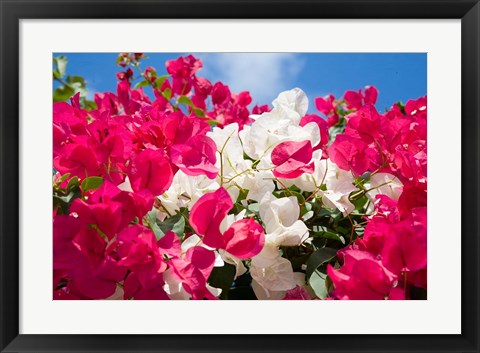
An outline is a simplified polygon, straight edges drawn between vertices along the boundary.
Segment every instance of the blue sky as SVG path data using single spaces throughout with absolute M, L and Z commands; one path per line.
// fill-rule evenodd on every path
M 315 112 L 313 98 L 331 93 L 339 98 L 347 89 L 357 90 L 367 85 L 375 85 L 379 91 L 379 98 L 375 107 L 381 112 L 399 100 L 405 102 L 409 99 L 414 99 L 427 94 L 427 54 L 423 53 L 193 53 L 193 55 L 202 59 L 204 68 L 196 74 L 214 82 L 219 81 L 229 85 L 232 92 L 247 90 L 252 94 L 254 104 L 270 103 L 282 91 L 298 87 L 306 92 L 310 103 L 309 112 Z M 53 55 L 64 55 L 68 57 L 67 75 L 81 75 L 87 80 L 90 93 L 109 91 L 115 92 L 116 82 L 115 73 L 122 69 L 114 64 L 119 53 L 57 53 Z M 152 66 L 156 68 L 159 75 L 165 74 L 165 61 L 176 58 L 186 53 L 145 53 L 149 58 L 142 62 L 142 67 Z

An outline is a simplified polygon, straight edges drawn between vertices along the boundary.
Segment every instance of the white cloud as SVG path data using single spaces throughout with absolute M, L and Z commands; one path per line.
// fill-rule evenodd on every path
M 199 74 L 213 81 L 220 81 L 225 84 L 229 85 L 232 92 L 249 91 L 253 99 L 253 104 L 259 103 L 260 104 L 270 103 L 282 91 L 291 89 L 290 85 L 296 78 L 304 65 L 304 61 L 298 54 L 288 53 L 213 53 L 197 55 L 203 60 L 204 68 Z

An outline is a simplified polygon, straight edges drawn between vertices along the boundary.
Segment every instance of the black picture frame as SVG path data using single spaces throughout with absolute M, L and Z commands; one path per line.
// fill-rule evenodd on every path
M 479 337 L 479 283 L 479 214 L 480 88 L 480 5 L 478 0 L 235 0 L 126 0 L 122 1 L 54 0 L 0 0 L 1 24 L 0 91 L 0 224 L 1 228 L 0 241 L 0 352 L 374 352 L 480 352 Z M 88 18 L 92 19 L 161 18 L 297 18 L 301 19 L 314 18 L 386 18 L 461 19 L 462 139 L 462 181 L 461 197 L 462 217 L 461 229 L 462 237 L 461 254 L 462 278 L 461 335 L 241 335 L 19 335 L 19 79 L 19 19 L 68 19 Z M 438 312 L 438 319 L 442 321 L 442 313 Z M 448 292 L 444 299 L 448 302 Z

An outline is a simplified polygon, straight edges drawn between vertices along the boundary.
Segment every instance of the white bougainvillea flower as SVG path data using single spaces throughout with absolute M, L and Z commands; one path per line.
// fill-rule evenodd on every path
M 243 189 L 248 190 L 247 199 L 256 201 L 260 202 L 263 197 L 267 194 L 271 194 L 275 189 L 275 185 L 273 181 L 274 176 L 272 171 L 251 171 L 250 173 L 246 173 L 246 177 L 242 179 L 242 183 L 238 183 Z
M 329 162 L 325 180 L 326 188 L 327 190 L 322 193 L 323 194 L 322 201 L 326 207 L 335 208 L 342 212 L 344 216 L 345 216 L 354 210 L 355 206 L 349 201 L 349 196 L 352 191 L 358 190 L 356 186 L 354 186 L 354 177 L 351 172 L 339 168 L 333 162 Z
M 235 279 L 240 276 L 247 272 L 247 269 L 243 263 L 242 260 L 229 253 L 226 250 L 220 249 L 218 251 L 221 257 L 224 262 L 235 266 L 236 267 L 236 271 L 234 279 Z
M 222 267 L 224 266 L 224 262 L 218 251 L 204 244 L 203 243 L 200 237 L 196 234 L 193 234 L 186 239 L 185 239 L 181 245 L 182 256 L 183 255 L 185 255 L 188 250 L 192 247 L 197 246 L 201 246 L 205 248 L 214 252 L 215 256 L 214 268 L 215 267 Z
M 307 113 L 308 109 L 308 99 L 305 93 L 299 88 L 294 88 L 294 89 L 280 93 L 278 97 L 272 102 L 274 109 L 272 110 L 279 110 L 287 114 L 292 122 L 299 123 L 300 119 Z
M 285 187 L 290 187 L 294 185 L 303 190 L 309 192 L 316 192 L 320 194 L 320 186 L 325 183 L 327 168 L 327 160 L 325 159 L 321 160 L 322 153 L 321 149 L 313 152 L 313 156 L 312 158 L 314 166 L 314 170 L 313 173 L 304 173 L 296 178 L 291 178 L 287 179 L 283 178 L 278 178 L 281 182 L 280 187 L 287 186 Z
M 184 207 L 189 208 L 193 206 L 200 197 L 207 193 L 218 189 L 219 185 L 215 180 L 212 180 L 207 177 L 202 175 L 196 176 L 187 175 L 180 170 L 175 175 L 171 186 L 165 193 L 158 197 L 162 204 L 169 213 L 174 214 L 181 208 Z
M 210 138 L 215 141 L 217 148 L 217 159 L 216 166 L 223 169 L 218 173 L 222 173 L 225 179 L 230 178 L 251 168 L 251 161 L 243 159 L 243 148 L 239 136 L 239 128 L 237 123 L 233 123 L 228 125 L 223 128 L 214 127 L 212 131 L 207 133 Z
M 373 203 L 375 200 L 375 196 L 379 194 L 385 195 L 394 200 L 398 200 L 403 190 L 403 184 L 398 178 L 391 174 L 387 173 L 377 173 L 370 176 L 369 183 L 365 184 L 365 187 L 370 190 L 366 195 Z
M 267 267 L 258 267 L 252 262 L 250 269 L 251 276 L 260 286 L 269 291 L 279 291 L 291 289 L 295 287 L 295 283 L 292 266 L 290 261 L 280 256 L 279 256 Z
M 261 218 L 265 225 L 266 235 L 266 242 L 274 244 L 277 246 L 295 246 L 300 244 L 308 238 L 309 233 L 307 228 L 303 221 L 299 220 L 300 210 L 297 198 L 293 196 L 278 199 L 267 193 L 260 203 L 259 213 Z
M 305 115 L 308 108 L 308 100 L 304 92 L 297 88 L 290 91 L 282 92 L 273 103 L 274 108 L 270 111 L 255 117 L 255 121 L 249 128 L 245 128 L 241 131 L 240 135 L 245 153 L 254 160 L 262 160 L 258 167 L 266 168 L 271 165 L 269 153 L 279 143 L 283 141 L 302 141 L 307 140 L 311 142 L 312 146 L 316 146 L 320 141 L 320 131 L 317 124 L 312 122 L 302 127 L 300 125 L 300 119 Z
M 163 288 L 171 300 L 190 300 L 192 297 L 183 287 L 182 283 L 177 277 L 172 275 L 172 269 L 170 268 L 163 273 L 163 278 L 165 282 Z M 215 297 L 219 297 L 223 289 L 212 287 L 207 282 L 206 286 L 207 290 Z

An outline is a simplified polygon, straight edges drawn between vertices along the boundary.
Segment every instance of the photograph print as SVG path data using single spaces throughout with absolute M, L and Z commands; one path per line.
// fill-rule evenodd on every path
M 53 158 L 52 162 L 53 228 L 53 300 L 427 300 L 427 53 L 125 53 L 53 53 Z

